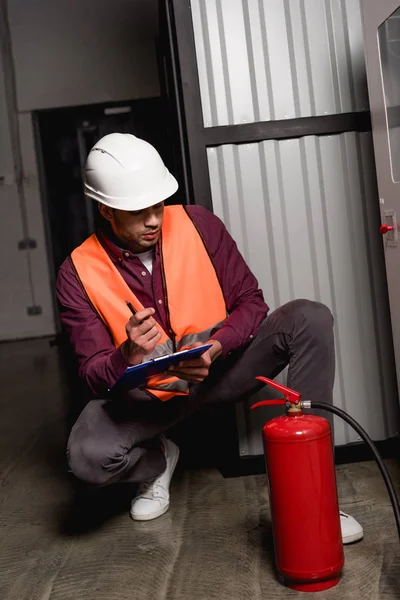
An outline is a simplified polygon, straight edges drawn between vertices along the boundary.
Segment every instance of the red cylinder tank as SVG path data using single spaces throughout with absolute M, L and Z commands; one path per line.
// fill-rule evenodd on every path
M 302 413 L 299 393 L 264 378 L 259 378 L 286 394 L 286 400 L 272 401 L 287 405 L 287 414 L 267 422 L 262 431 L 268 480 L 276 565 L 283 583 L 292 589 L 311 592 L 325 590 L 337 584 L 344 564 L 344 560 L 331 430 L 329 422 L 321 417 Z M 254 407 L 270 403 L 270 401 L 258 403 Z

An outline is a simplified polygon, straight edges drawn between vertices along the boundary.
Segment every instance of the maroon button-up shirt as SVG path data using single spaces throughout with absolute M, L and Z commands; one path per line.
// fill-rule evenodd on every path
M 211 257 L 224 295 L 228 316 L 223 325 L 213 336 L 222 345 L 222 356 L 226 357 L 230 352 L 247 344 L 258 331 L 260 324 L 268 313 L 268 309 L 256 279 L 247 266 L 234 241 L 219 218 L 200 206 L 188 206 L 187 210 L 203 237 Z M 68 258 L 59 269 L 56 290 L 62 324 L 68 334 L 79 363 L 79 373 L 89 386 L 94 394 L 99 396 L 109 389 L 124 372 L 128 365 L 120 348 L 115 348 L 109 331 L 88 302 L 81 286 L 76 277 Z M 139 258 L 127 250 L 119 248 L 112 240 L 100 233 L 99 239 L 116 267 L 130 288 L 144 307 L 153 307 L 156 311 L 154 317 L 166 332 L 167 330 L 166 313 L 164 302 L 163 284 L 158 244 L 155 249 L 151 275 Z

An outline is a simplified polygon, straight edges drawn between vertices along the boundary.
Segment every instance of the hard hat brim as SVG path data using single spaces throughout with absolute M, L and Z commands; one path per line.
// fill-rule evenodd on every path
M 142 195 L 139 199 L 136 194 L 133 198 L 127 197 L 117 197 L 107 196 L 89 186 L 86 182 L 85 184 L 85 195 L 107 206 L 118 210 L 127 211 L 138 211 L 148 208 L 165 200 L 175 194 L 179 186 L 177 181 L 173 175 L 168 172 L 168 175 L 160 185 L 154 188 L 147 194 Z

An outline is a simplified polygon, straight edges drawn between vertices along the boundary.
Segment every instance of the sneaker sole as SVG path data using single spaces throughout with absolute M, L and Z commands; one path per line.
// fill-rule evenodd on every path
M 345 545 L 346 545 L 354 543 L 362 540 L 364 536 L 363 532 L 360 532 L 351 536 L 346 536 L 342 541 L 344 546 Z
M 169 501 L 168 504 L 157 511 L 154 512 L 150 514 L 144 515 L 135 515 L 130 512 L 130 514 L 131 518 L 135 521 L 148 521 L 153 520 L 161 516 L 167 512 L 170 506 L 170 505 Z
M 170 506 L 170 502 L 168 501 L 167 505 L 154 512 L 150 514 L 144 515 L 134 515 L 131 511 L 130 514 L 131 518 L 136 521 L 149 521 L 158 518 L 164 514 L 168 511 Z M 176 446 L 177 452 L 172 464 L 171 471 L 171 480 L 179 458 L 180 452 L 178 445 Z

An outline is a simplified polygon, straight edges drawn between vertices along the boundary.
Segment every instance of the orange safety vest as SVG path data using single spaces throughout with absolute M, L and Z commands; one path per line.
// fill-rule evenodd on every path
M 202 238 L 184 207 L 179 205 L 165 207 L 160 241 L 161 261 L 164 283 L 165 305 L 172 332 L 169 336 L 158 323 L 161 338 L 152 355 L 146 356 L 144 360 L 167 354 L 199 342 L 205 342 L 221 326 L 227 315 L 224 297 L 212 262 Z M 137 311 L 144 308 L 116 268 L 95 234 L 72 252 L 71 259 L 77 276 L 92 306 L 106 325 L 117 348 L 126 340 L 126 325 L 131 315 L 125 301 L 129 300 Z M 147 382 L 144 389 L 164 402 L 176 395 L 187 395 L 189 391 L 189 383 L 175 377 L 154 376 Z

